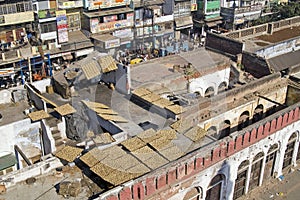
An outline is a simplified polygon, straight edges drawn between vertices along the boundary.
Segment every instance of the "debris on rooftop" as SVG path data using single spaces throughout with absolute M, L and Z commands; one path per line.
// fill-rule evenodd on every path
M 75 113 L 76 112 L 75 108 L 73 108 L 70 104 L 67 104 L 60 106 L 56 108 L 53 109 L 59 113 L 59 114 L 63 116 Z
M 115 140 L 110 134 L 111 133 L 106 133 L 108 132 L 99 134 L 92 138 L 92 139 L 97 145 L 100 144 L 108 144 L 116 141 Z
M 43 110 L 39 110 L 41 111 L 36 111 L 28 114 L 29 118 L 33 121 L 37 121 L 43 119 L 49 118 L 51 116 Z
M 68 146 L 63 147 L 60 151 L 58 151 L 55 155 L 59 158 L 60 158 L 69 162 L 73 162 L 81 153 L 83 150 L 80 148 Z
M 80 180 L 77 180 L 72 182 L 68 181 L 65 181 L 60 183 L 59 186 L 59 195 L 61 195 L 65 197 L 65 198 L 69 198 L 70 196 L 73 197 L 77 197 L 79 194 L 81 190 L 81 185 Z

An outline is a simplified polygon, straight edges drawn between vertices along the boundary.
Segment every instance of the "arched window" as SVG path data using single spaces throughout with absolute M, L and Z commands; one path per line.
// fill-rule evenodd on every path
M 243 128 L 248 126 L 249 124 L 249 115 L 250 117 L 249 111 L 245 111 L 240 115 L 238 123 L 238 130 L 242 130 Z
M 288 142 L 284 157 L 283 166 L 282 170 L 283 169 L 284 169 L 291 165 L 292 163 L 292 161 L 294 150 L 295 145 L 297 137 L 297 133 L 295 131 L 290 137 Z
M 234 194 L 233 199 L 236 199 L 244 195 L 246 187 L 247 174 L 249 166 L 249 162 L 247 159 L 240 164 L 238 168 L 237 177 L 235 181 L 235 183 Z
M 220 85 L 218 87 L 218 93 L 222 92 L 223 90 L 224 92 L 227 86 L 227 83 L 225 82 L 224 82 L 220 83 Z
M 218 174 L 211 180 L 210 184 L 206 193 L 206 197 L 205 200 L 218 200 L 222 198 L 222 187 L 223 185 L 225 180 L 225 176 L 222 174 Z
M 261 175 L 262 166 L 263 162 L 264 153 L 262 152 L 260 152 L 254 157 L 253 162 L 251 168 L 250 179 L 249 186 L 249 190 L 251 190 L 258 186 L 259 186 Z
M 202 198 L 202 194 L 203 192 L 201 187 L 194 187 L 196 188 L 192 188 L 190 191 L 189 190 L 186 194 L 183 199 L 184 200 L 200 200 Z
M 272 178 L 274 174 L 274 170 L 275 162 L 276 158 L 278 149 L 278 144 L 275 144 L 271 146 L 268 151 L 266 158 L 264 172 L 264 176 L 263 180 L 267 180 L 271 178 L 271 176 Z
M 258 121 L 262 119 L 263 117 L 263 108 L 264 108 L 262 104 L 260 104 L 255 108 L 253 118 L 253 123 Z
M 223 121 L 220 125 L 220 138 L 218 139 L 221 139 L 230 135 L 231 122 L 228 120 Z
M 212 97 L 214 94 L 214 88 L 212 87 L 210 87 L 206 89 L 205 94 L 204 96 L 207 97 Z

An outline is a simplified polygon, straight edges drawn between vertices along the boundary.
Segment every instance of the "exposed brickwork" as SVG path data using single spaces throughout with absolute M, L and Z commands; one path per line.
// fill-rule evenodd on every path
M 282 120 L 283 120 L 282 116 L 279 116 L 277 119 L 276 130 L 279 130 L 282 126 Z
M 244 134 L 243 141 L 243 146 L 244 148 L 250 145 L 250 134 L 251 133 L 247 132 Z
M 227 152 L 227 156 L 229 156 L 235 153 L 235 142 L 236 141 L 232 140 L 228 142 Z
M 157 188 L 160 189 L 164 188 L 167 184 L 166 179 L 166 174 L 163 174 L 157 178 Z
M 194 161 L 189 161 L 187 164 L 187 174 L 188 176 L 192 174 L 194 174 L 195 170 L 195 165 Z
M 125 187 L 125 189 L 124 187 L 120 193 L 120 200 L 132 200 L 132 196 L 131 189 L 129 187 Z
M 259 127 L 257 131 L 257 140 L 259 140 L 263 139 L 266 135 L 265 133 L 264 135 L 264 126 L 263 125 L 259 126 Z
M 238 151 L 242 149 L 243 145 L 242 146 L 243 140 L 243 136 L 241 135 L 239 135 L 236 139 L 235 147 L 235 151 Z
M 185 175 L 185 164 L 180 165 L 182 166 L 177 167 L 177 179 L 181 180 Z
M 110 196 L 105 199 L 107 200 L 119 200 L 117 196 Z
M 136 200 L 143 200 L 145 197 L 145 192 L 144 185 L 140 182 L 133 185 L 133 199 Z
M 204 159 L 201 157 L 197 158 L 196 159 L 196 166 L 195 166 L 197 171 L 201 170 L 204 166 Z
M 147 196 L 154 194 L 156 190 L 155 181 L 155 177 L 150 177 L 146 179 L 146 195 L 149 195 Z
M 176 168 L 169 171 L 168 172 L 168 184 L 172 184 L 176 182 L 177 178 L 176 180 L 177 169 Z
M 251 133 L 250 134 L 250 144 L 252 144 L 256 142 L 257 140 L 257 129 L 252 129 Z
M 288 117 L 289 119 L 288 113 L 285 113 L 283 117 L 282 125 L 284 128 L 287 124 L 288 126 Z

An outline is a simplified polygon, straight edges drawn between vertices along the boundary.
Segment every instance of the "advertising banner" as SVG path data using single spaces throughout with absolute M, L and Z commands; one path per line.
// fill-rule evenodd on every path
M 65 10 L 60 10 L 56 11 L 57 30 L 58 42 L 59 44 L 63 43 L 68 42 L 68 32 L 67 28 L 68 28 L 66 12 Z

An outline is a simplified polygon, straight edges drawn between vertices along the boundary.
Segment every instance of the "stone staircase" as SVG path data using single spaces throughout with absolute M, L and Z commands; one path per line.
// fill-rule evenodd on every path
M 48 118 L 46 121 L 47 124 L 50 128 L 52 136 L 55 142 L 56 151 L 58 151 L 62 149 L 65 145 L 66 139 L 63 138 L 61 133 L 59 129 L 58 128 L 57 124 L 61 123 L 61 120 L 58 119 L 54 117 L 50 117 L 52 118 Z

